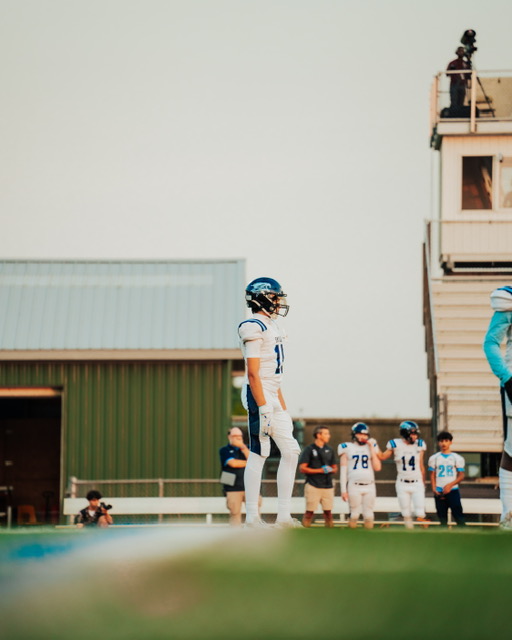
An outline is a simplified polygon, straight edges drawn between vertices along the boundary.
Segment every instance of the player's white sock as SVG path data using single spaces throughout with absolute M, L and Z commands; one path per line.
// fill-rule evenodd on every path
M 281 453 L 281 458 L 277 474 L 278 510 L 276 522 L 285 522 L 291 520 L 291 499 L 293 491 L 298 460 L 298 453 L 294 451 Z
M 246 505 L 246 523 L 252 523 L 260 519 L 258 505 L 261 486 L 261 481 L 263 469 L 266 458 L 263 457 L 253 452 L 250 452 L 247 461 L 244 474 L 245 495 Z
M 512 472 L 504 469 L 500 467 L 499 472 L 500 498 L 502 505 L 502 515 L 501 520 L 504 520 L 509 513 L 512 512 Z

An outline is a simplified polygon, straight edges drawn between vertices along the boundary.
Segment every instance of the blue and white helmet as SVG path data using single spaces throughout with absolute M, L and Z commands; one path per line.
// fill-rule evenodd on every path
M 365 423 L 361 422 L 357 422 L 352 426 L 351 431 L 352 435 L 352 439 L 360 444 L 366 444 L 367 439 L 362 442 L 358 441 L 357 435 L 367 435 L 369 438 L 370 431 L 368 427 Z
M 289 310 L 289 306 L 281 302 L 286 296 L 281 286 L 276 280 L 266 277 L 261 277 L 250 282 L 247 286 L 245 292 L 245 298 L 247 305 L 254 313 L 262 310 L 271 315 L 277 315 L 285 317 Z
M 420 432 L 419 426 L 413 421 L 408 420 L 402 422 L 399 426 L 400 436 L 404 439 L 410 443 L 412 443 L 411 434 L 416 434 L 419 438 Z

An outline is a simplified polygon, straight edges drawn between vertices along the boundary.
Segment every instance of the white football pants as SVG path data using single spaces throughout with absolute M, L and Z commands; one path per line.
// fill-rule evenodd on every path
M 251 522 L 259 518 L 258 511 L 258 498 L 260 494 L 262 473 L 265 460 L 270 455 L 270 436 L 274 441 L 282 454 L 277 473 L 278 508 L 277 521 L 288 521 L 291 517 L 291 502 L 300 447 L 293 436 L 293 422 L 288 412 L 283 410 L 276 391 L 272 392 L 264 389 L 266 403 L 271 405 L 274 411 L 269 435 L 260 434 L 260 419 L 259 410 L 249 386 L 247 384 L 242 390 L 242 402 L 248 413 L 250 452 L 245 470 L 244 477 L 246 500 L 246 521 Z
M 396 484 L 396 491 L 399 504 L 402 515 L 405 518 L 409 518 L 413 515 L 416 517 L 425 517 L 425 484 L 420 480 L 413 482 L 407 482 L 397 479 Z
M 374 482 L 364 485 L 352 482 L 348 482 L 347 490 L 349 499 L 350 513 L 350 519 L 357 520 L 362 513 L 364 520 L 374 520 L 374 510 L 376 495 L 376 487 Z
M 512 412 L 512 404 L 503 388 L 501 388 L 502 409 L 503 419 L 504 441 L 504 449 L 507 454 L 512 457 L 512 430 L 511 426 Z

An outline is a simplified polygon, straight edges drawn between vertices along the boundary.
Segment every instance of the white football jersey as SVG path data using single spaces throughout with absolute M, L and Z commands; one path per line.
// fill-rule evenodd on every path
M 374 471 L 372 466 L 370 446 L 378 448 L 377 443 L 360 445 L 354 442 L 341 443 L 338 447 L 338 455 L 346 454 L 347 458 L 347 476 L 348 482 L 353 482 L 370 483 L 374 481 Z
M 397 478 L 404 480 L 424 480 L 420 468 L 420 456 L 421 452 L 426 450 L 426 445 L 422 439 L 418 439 L 414 444 L 410 444 L 402 439 L 393 439 L 387 443 L 386 448 L 392 450 L 394 455 L 394 459 L 397 469 Z
M 438 452 L 430 457 L 428 463 L 428 470 L 436 472 L 436 488 L 441 489 L 448 484 L 454 481 L 459 471 L 464 471 L 465 465 L 465 461 L 463 457 L 456 453 L 452 452 L 445 454 Z M 452 489 L 457 489 L 459 485 L 455 485 Z
M 280 388 L 282 379 L 284 358 L 284 343 L 286 335 L 275 321 L 261 314 L 253 314 L 251 318 L 242 322 L 238 328 L 241 349 L 244 359 L 252 357 L 260 359 L 260 377 L 264 388 L 276 391 Z

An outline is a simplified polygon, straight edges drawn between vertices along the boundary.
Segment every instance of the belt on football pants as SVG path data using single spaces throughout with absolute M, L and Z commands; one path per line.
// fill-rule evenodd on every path
M 408 483 L 415 483 L 420 481 L 418 480 L 402 479 L 400 479 L 401 482 Z
M 354 482 L 355 485 L 364 486 L 368 486 L 370 485 L 375 483 L 373 482 L 365 483 L 359 482 Z

